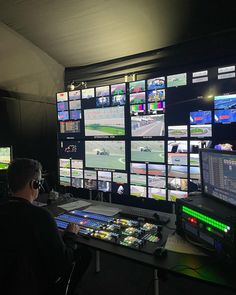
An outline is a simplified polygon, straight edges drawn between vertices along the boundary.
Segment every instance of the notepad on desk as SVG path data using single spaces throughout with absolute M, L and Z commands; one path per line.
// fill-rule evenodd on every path
M 91 203 L 81 200 L 77 200 L 79 201 L 70 202 L 72 203 L 68 203 L 61 205 L 59 205 L 57 206 L 65 210 L 69 211 L 71 210 L 83 208 L 87 206 L 91 205 Z
M 121 209 L 113 207 L 102 206 L 98 205 L 100 206 L 91 206 L 88 208 L 84 209 L 84 211 L 91 213 L 99 214 L 107 216 L 113 216 L 117 214 L 121 211 Z

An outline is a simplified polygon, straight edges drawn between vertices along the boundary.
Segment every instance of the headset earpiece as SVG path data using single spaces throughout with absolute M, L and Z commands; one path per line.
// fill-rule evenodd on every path
M 40 186 L 39 181 L 35 180 L 33 180 L 32 183 L 32 187 L 35 189 L 39 189 Z

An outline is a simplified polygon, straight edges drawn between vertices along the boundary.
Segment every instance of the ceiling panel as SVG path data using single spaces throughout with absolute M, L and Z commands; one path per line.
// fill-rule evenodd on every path
M 0 20 L 8 26 L 32 42 L 64 66 L 79 66 L 91 64 L 164 47 L 218 30 L 234 27 L 233 18 L 220 18 L 220 12 L 224 13 L 223 1 L 218 1 L 222 6 L 215 4 L 213 11 L 211 5 L 211 1 L 204 1 L 204 7 L 200 1 L 178 0 L 69 0 L 24 0 L 6 1 L 0 0 Z M 235 14 L 235 8 L 231 8 L 228 13 Z

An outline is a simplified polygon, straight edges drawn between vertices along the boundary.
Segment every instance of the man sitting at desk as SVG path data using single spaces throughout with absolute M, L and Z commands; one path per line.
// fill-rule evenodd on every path
M 69 277 L 73 262 L 76 258 L 76 250 L 78 246 L 76 240 L 76 236 L 79 230 L 78 224 L 70 224 L 65 231 L 62 239 L 52 215 L 44 209 L 35 206 L 31 203 L 37 198 L 42 180 L 42 166 L 38 161 L 30 159 L 21 158 L 13 161 L 8 168 L 8 180 L 11 197 L 0 204 L 0 231 L 1 235 L 0 250 L 0 289 L 4 295 L 8 294 L 29 295 L 62 294 L 66 291 L 58 288 L 61 277 L 65 276 Z

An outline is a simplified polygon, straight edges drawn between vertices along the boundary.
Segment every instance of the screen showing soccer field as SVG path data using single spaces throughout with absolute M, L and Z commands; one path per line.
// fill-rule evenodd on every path
M 85 166 L 89 168 L 104 168 L 114 170 L 124 170 L 126 169 L 125 154 L 125 141 L 117 141 L 113 140 L 111 141 L 85 141 Z
M 131 141 L 131 160 L 133 161 L 152 162 L 160 163 L 164 163 L 164 141 Z
M 2 170 L 7 169 L 11 160 L 11 147 L 0 147 L 0 170 Z
M 124 135 L 125 133 L 124 107 L 122 106 L 118 106 L 120 107 L 112 107 L 97 109 L 88 109 L 84 111 L 85 123 L 85 136 L 99 136 L 104 135 L 104 136 L 108 135 L 117 136 Z

